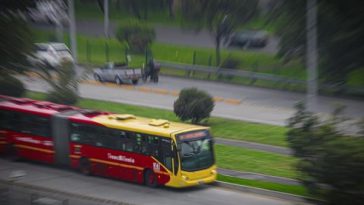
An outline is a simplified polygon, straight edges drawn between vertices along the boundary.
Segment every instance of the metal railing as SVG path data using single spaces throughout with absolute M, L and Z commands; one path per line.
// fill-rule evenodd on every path
M 186 71 L 186 76 L 191 77 L 195 72 L 199 72 L 206 73 L 209 79 L 211 75 L 222 76 L 242 77 L 243 78 L 250 79 L 253 84 L 256 80 L 261 80 L 288 85 L 297 85 L 302 86 L 303 90 L 306 86 L 306 80 L 292 78 L 278 75 L 263 73 L 256 72 L 222 68 L 212 66 L 208 66 L 187 64 L 178 63 L 166 61 L 158 61 L 161 67 L 173 69 Z M 359 95 L 364 95 L 364 87 L 343 86 L 339 88 L 345 92 L 343 93 Z M 320 90 L 327 92 L 336 92 L 338 87 L 334 85 L 326 84 L 320 84 Z
M 250 71 L 236 70 L 231 69 L 208 66 L 197 65 L 185 64 L 178 63 L 165 61 L 158 61 L 162 67 L 170 68 L 174 69 L 181 70 L 196 72 L 203 72 L 208 74 L 212 74 L 229 76 L 233 76 L 249 78 L 253 80 L 266 80 L 276 82 L 282 82 L 294 84 L 298 84 L 305 85 L 305 81 L 304 80 L 288 78 L 288 77 L 281 76 L 270 74 L 254 72 Z

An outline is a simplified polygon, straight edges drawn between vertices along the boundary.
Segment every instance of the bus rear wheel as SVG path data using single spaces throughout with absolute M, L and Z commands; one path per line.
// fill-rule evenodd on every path
M 81 158 L 79 164 L 79 169 L 82 174 L 87 175 L 91 175 L 91 166 L 90 161 L 86 158 Z
M 158 186 L 157 176 L 156 175 L 153 171 L 149 170 L 146 170 L 146 171 L 144 175 L 144 179 L 145 185 L 147 185 L 149 187 L 153 187 L 153 188 Z
M 18 153 L 18 151 L 15 145 L 11 144 L 8 144 L 6 147 L 6 152 L 5 154 L 7 159 L 11 160 L 12 161 L 20 161 L 21 158 L 20 157 Z

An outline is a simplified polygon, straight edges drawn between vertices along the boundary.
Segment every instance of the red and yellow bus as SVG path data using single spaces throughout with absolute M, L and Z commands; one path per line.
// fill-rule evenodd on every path
M 173 187 L 185 187 L 214 182 L 217 174 L 214 155 L 213 140 L 207 127 L 171 122 L 164 120 L 143 118 L 128 114 L 119 114 L 81 109 L 76 107 L 61 105 L 43 101 L 37 101 L 25 98 L 16 98 L 4 96 L 0 96 L 0 152 L 14 158 L 21 158 L 39 161 L 60 166 L 69 166 L 86 174 L 100 175 L 147 185 L 152 187 L 162 185 Z

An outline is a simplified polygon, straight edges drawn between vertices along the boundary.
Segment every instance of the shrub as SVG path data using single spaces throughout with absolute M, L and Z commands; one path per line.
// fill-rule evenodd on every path
M 289 126 L 290 130 L 287 134 L 287 139 L 294 155 L 299 159 L 296 165 L 297 169 L 300 173 L 300 179 L 310 194 L 314 197 L 323 201 L 315 201 L 319 204 L 339 205 L 343 204 L 348 205 L 356 205 L 363 204 L 364 194 L 364 121 L 357 123 L 358 127 L 346 127 L 348 124 L 345 117 L 339 115 L 339 110 L 336 110 L 333 117 L 323 119 L 306 110 L 303 104 L 296 105 L 297 110 L 296 114 L 289 120 Z
M 191 120 L 192 123 L 198 123 L 202 120 L 208 118 L 210 114 L 214 107 L 214 102 L 212 98 L 209 94 L 204 91 L 199 90 L 195 88 L 186 88 L 181 91 L 178 99 L 174 103 L 174 111 L 177 116 L 183 121 Z
M 47 94 L 47 99 L 48 101 L 60 104 L 73 105 L 77 103 L 78 99 L 78 94 L 73 90 L 69 88 L 64 88 L 62 89 L 53 90 Z
M 240 63 L 240 60 L 236 58 L 234 58 L 230 56 L 229 56 L 222 62 L 221 66 L 222 68 L 237 69 Z
M 40 66 L 40 70 L 38 73 L 52 88 L 47 94 L 47 100 L 55 103 L 71 105 L 76 104 L 78 100 L 78 95 L 77 91 L 78 83 L 78 79 L 74 69 L 73 62 L 63 61 L 61 65 L 56 69 L 51 73 L 46 65 Z
M 3 73 L 1 74 L 0 75 L 0 94 L 2 95 L 6 95 L 16 97 L 20 97 L 24 95 L 25 93 L 25 88 L 22 82 L 16 78 L 11 75 Z
M 220 67 L 230 69 L 237 69 L 240 63 L 241 63 L 239 59 L 231 57 L 232 56 L 228 56 L 222 63 Z M 226 75 L 224 76 L 220 74 L 219 73 L 218 78 L 221 79 L 224 77 L 228 80 L 230 80 L 234 77 L 231 75 Z
M 154 29 L 146 24 L 141 22 L 137 20 L 130 20 L 130 21 L 120 24 L 116 34 L 116 38 L 121 42 L 122 42 L 126 41 L 132 51 L 140 53 L 145 51 L 149 44 L 151 44 L 155 38 L 155 33 Z

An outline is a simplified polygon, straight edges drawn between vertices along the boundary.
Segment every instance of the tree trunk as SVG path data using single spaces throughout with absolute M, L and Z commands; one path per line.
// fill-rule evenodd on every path
M 168 4 L 169 16 L 170 18 L 174 18 L 175 16 L 173 8 L 174 4 L 174 0 L 168 0 Z
M 216 66 L 220 66 L 220 46 L 221 40 L 220 36 L 216 36 L 215 40 L 216 46 Z
M 136 4 L 134 1 L 132 1 L 130 6 L 131 6 L 132 13 L 133 13 L 135 17 L 137 17 L 138 20 L 142 19 L 141 18 L 141 17 L 138 6 Z

